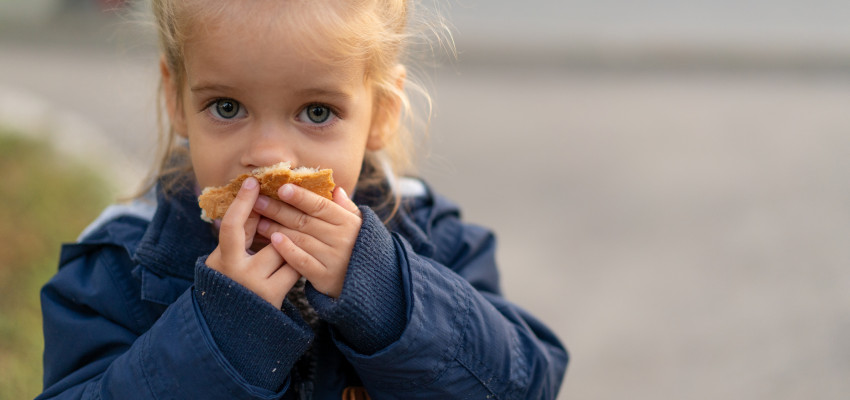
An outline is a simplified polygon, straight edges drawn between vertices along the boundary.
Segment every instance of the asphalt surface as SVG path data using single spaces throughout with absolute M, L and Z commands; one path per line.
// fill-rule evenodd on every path
M 542 62 L 500 63 L 498 55 L 477 56 L 474 49 L 462 49 L 460 61 L 432 71 L 428 84 L 436 106 L 430 126 L 430 149 L 421 170 L 435 188 L 461 204 L 467 220 L 494 228 L 500 241 L 499 259 L 506 296 L 547 322 L 570 349 L 572 358 L 560 399 L 844 399 L 850 392 L 850 278 L 847 267 L 850 262 L 850 186 L 847 178 L 850 167 L 850 74 L 841 69 L 735 68 L 579 68 Z M 156 57 L 149 48 L 108 44 L 89 46 L 54 38 L 17 40 L 6 37 L 0 44 L 0 123 L 35 128 L 63 149 L 99 165 L 107 165 L 128 191 L 146 170 L 155 136 Z

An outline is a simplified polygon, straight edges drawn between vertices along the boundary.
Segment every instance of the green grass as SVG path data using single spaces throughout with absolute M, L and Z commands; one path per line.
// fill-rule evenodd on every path
M 60 247 L 63 242 L 73 241 L 79 233 L 109 201 L 114 193 L 105 180 L 90 169 L 65 157 L 59 156 L 45 144 L 0 130 L 0 400 L 33 398 L 41 391 L 43 342 L 39 296 L 39 289 L 57 270 Z

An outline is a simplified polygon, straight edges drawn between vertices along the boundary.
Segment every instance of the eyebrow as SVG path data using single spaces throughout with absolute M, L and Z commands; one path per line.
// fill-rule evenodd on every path
M 190 91 L 194 92 L 215 91 L 231 91 L 235 88 L 225 85 L 215 84 L 198 84 L 198 85 L 190 87 Z
M 353 98 L 353 95 L 345 91 L 339 90 L 315 87 L 317 88 L 311 88 L 299 89 L 294 92 L 295 95 L 299 97 L 311 96 L 322 97 L 327 97 L 345 100 L 349 100 Z M 200 84 L 190 87 L 190 91 L 194 93 L 207 91 L 220 92 L 234 92 L 235 88 L 227 85 L 217 84 L 210 84 L 200 83 Z
M 308 96 L 329 97 L 347 100 L 351 99 L 353 96 L 349 93 L 343 91 L 331 89 L 319 88 L 308 88 L 304 89 L 300 89 L 295 91 L 295 95 L 301 97 Z

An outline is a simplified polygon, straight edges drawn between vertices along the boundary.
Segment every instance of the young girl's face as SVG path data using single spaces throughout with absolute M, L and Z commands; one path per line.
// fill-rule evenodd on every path
M 185 78 L 178 102 L 169 101 L 169 111 L 176 133 L 188 138 L 192 163 L 198 183 L 201 187 L 222 185 L 238 175 L 259 167 L 289 160 L 293 166 L 331 168 L 336 183 L 352 194 L 357 181 L 366 149 L 376 150 L 382 146 L 377 134 L 381 129 L 373 120 L 373 91 L 365 76 L 365 63 L 329 64 L 307 54 L 330 54 L 333 38 L 309 41 L 316 45 L 307 53 L 298 41 L 311 33 L 269 22 L 274 9 L 264 15 L 252 14 L 254 19 L 240 18 L 236 12 L 221 17 L 198 21 L 192 26 L 194 34 L 185 44 Z M 166 96 L 178 96 L 169 72 L 163 67 Z

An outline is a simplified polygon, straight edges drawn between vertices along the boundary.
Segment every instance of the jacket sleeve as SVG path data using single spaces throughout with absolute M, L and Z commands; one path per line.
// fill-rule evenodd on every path
M 336 344 L 355 368 L 373 398 L 431 399 L 436 398 L 555 399 L 567 365 L 567 352 L 553 333 L 539 321 L 500 295 L 494 257 L 495 247 L 493 235 L 485 229 L 461 224 L 455 207 L 437 207 L 423 228 L 437 247 L 430 258 L 417 253 L 406 238 L 378 227 L 381 221 L 368 209 L 364 214 L 364 225 L 354 251 L 342 295 L 338 301 L 330 301 L 314 291 L 309 294 L 318 312 L 333 325 Z M 380 300 L 393 290 L 387 285 L 396 276 L 402 300 L 402 326 L 398 326 L 396 322 L 394 306 Z M 383 347 L 376 350 L 375 343 L 383 343 Z
M 76 255 L 63 254 L 60 270 L 45 286 L 41 292 L 45 344 L 44 361 L 44 391 L 37 399 L 183 399 L 187 398 L 222 399 L 279 399 L 288 387 L 288 374 L 285 370 L 278 392 L 250 384 L 224 355 L 215 342 L 192 289 L 185 290 L 160 316 L 140 300 L 140 283 L 128 272 L 133 265 L 125 249 L 117 246 L 99 246 L 92 251 L 76 251 Z M 85 246 L 75 245 L 76 250 Z

